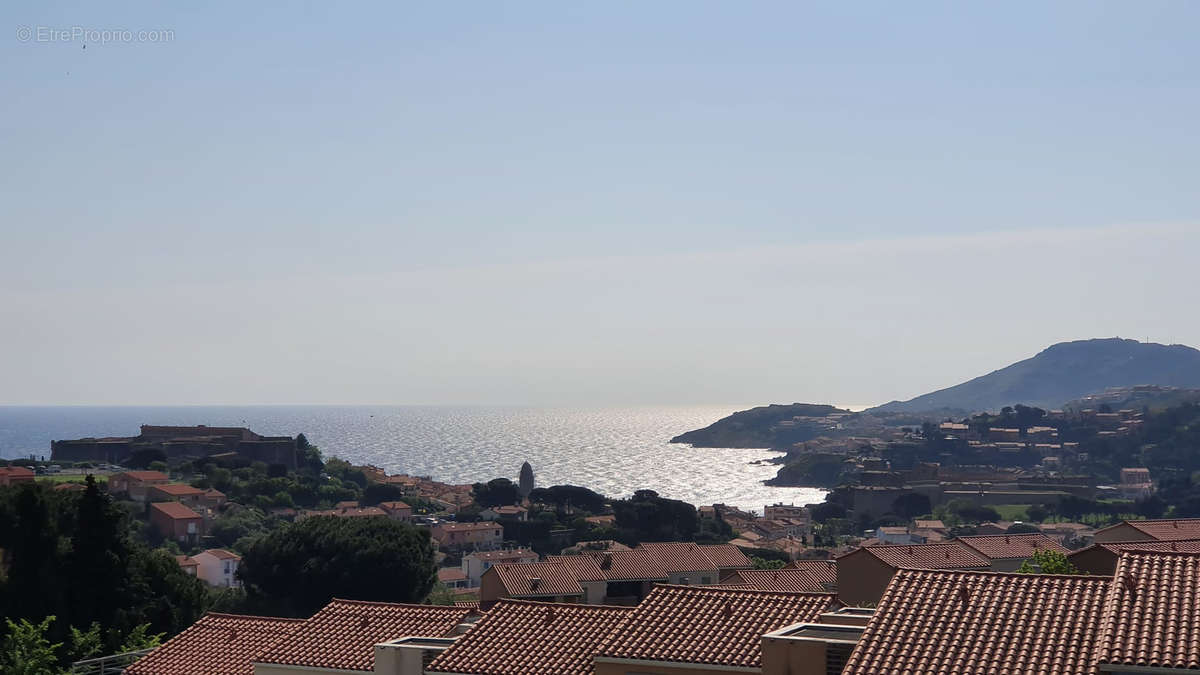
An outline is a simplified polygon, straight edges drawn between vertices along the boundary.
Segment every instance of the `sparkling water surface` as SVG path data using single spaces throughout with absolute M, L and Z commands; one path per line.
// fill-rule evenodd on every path
M 777 502 L 803 504 L 822 501 L 825 491 L 813 488 L 775 488 L 761 484 L 776 473 L 777 465 L 760 462 L 777 454 L 761 449 L 705 449 L 667 443 L 672 436 L 707 425 L 746 406 L 655 406 L 616 408 L 559 408 L 491 406 L 208 406 L 204 407 L 0 407 L 0 458 L 49 454 L 50 439 L 136 435 L 140 424 L 246 426 L 264 435 L 294 435 L 302 432 L 327 455 L 380 466 L 392 473 L 424 474 L 445 482 L 471 482 L 506 476 L 515 481 L 521 462 L 530 461 L 540 486 L 568 483 L 585 486 L 609 496 L 625 496 L 645 488 L 695 504 L 724 503 L 761 512 L 763 505 Z

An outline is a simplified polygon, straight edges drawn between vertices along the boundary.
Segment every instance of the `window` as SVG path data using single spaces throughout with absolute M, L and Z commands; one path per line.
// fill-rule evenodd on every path
M 197 530 L 195 522 L 187 522 L 187 534 L 196 534 Z

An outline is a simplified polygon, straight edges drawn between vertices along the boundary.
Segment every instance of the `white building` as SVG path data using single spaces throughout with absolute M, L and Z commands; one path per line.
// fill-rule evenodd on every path
M 241 582 L 236 578 L 236 573 L 241 560 L 239 555 L 223 549 L 209 549 L 191 557 L 197 564 L 197 576 L 211 586 L 222 587 L 241 587 Z

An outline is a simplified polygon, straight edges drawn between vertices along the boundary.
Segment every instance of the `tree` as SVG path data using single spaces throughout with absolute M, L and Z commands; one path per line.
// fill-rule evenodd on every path
M 125 590 L 130 550 L 124 513 L 114 505 L 110 495 L 100 490 L 93 476 L 89 475 L 86 480 L 86 486 L 77 503 L 76 525 L 71 540 L 71 550 L 67 560 L 71 603 L 70 624 L 85 626 L 97 621 L 106 626 L 111 625 L 114 610 L 121 606 Z
M 475 501 L 483 507 L 490 507 L 517 504 L 522 500 L 518 486 L 508 479 L 504 478 L 497 478 L 485 483 L 474 483 L 472 490 Z
M 573 485 L 557 485 L 547 488 L 534 488 L 529 495 L 530 501 L 534 503 L 551 504 L 561 509 L 568 506 L 594 514 L 603 511 L 606 501 L 604 496 L 587 488 Z
M 1081 573 L 1069 560 L 1065 554 L 1049 549 L 1041 549 L 1034 552 L 1030 559 L 1024 561 L 1016 572 L 1023 573 L 1062 574 L 1072 575 Z
M 35 624 L 23 618 L 16 622 L 5 618 L 8 632 L 0 652 L 0 671 L 7 675 L 57 675 L 62 672 L 58 667 L 58 659 L 57 652 L 63 643 L 51 643 L 45 636 L 56 617 L 52 615 Z
M 767 559 L 757 556 L 751 556 L 750 559 L 755 570 L 775 570 L 782 569 L 786 564 L 783 560 Z
M 393 602 L 420 602 L 427 596 L 436 579 L 432 540 L 427 530 L 382 517 L 368 518 L 311 517 L 279 529 L 255 541 L 245 553 L 239 572 L 246 588 L 248 603 L 257 610 L 291 616 L 309 616 L 334 597 Z
M 932 506 L 928 496 L 920 493 L 909 493 L 896 498 L 893 503 L 892 511 L 906 519 L 911 519 L 931 512 Z
M 663 498 L 651 490 L 638 490 L 630 499 L 613 501 L 613 509 L 617 527 L 624 537 L 634 542 L 647 541 L 694 541 L 699 526 L 696 510 L 692 505 L 681 501 Z

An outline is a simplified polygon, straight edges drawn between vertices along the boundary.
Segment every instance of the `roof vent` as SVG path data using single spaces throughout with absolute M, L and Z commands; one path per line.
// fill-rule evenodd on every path
M 548 624 L 552 623 L 556 616 L 554 607 L 548 607 L 545 616 L 545 623 Z
M 612 564 L 612 555 L 610 552 L 606 552 L 601 559 L 601 563 L 600 568 L 606 570 L 611 568 Z
M 912 546 L 909 546 L 907 550 L 907 552 L 909 555 L 913 555 L 914 554 L 914 550 Z
M 232 628 L 231 628 L 228 636 L 227 641 L 231 642 L 236 638 L 237 634 L 236 629 Z
M 1178 549 L 1176 542 L 1171 542 L 1170 546 L 1172 551 L 1177 551 Z
M 958 594 L 960 601 L 965 608 L 970 598 L 970 592 L 965 585 L 960 585 L 958 590 Z
M 950 559 L 951 555 L 950 550 L 946 549 L 944 553 L 946 559 Z
M 1178 521 L 1172 521 L 1172 527 L 1178 529 L 1179 525 L 1178 526 Z
M 539 587 L 542 580 L 538 577 L 533 577 L 529 579 L 529 581 L 531 590 L 534 591 L 538 590 Z
M 360 628 L 364 628 L 364 629 L 368 627 L 370 622 L 369 617 L 365 616 L 361 618 L 360 624 Z
M 726 618 L 732 617 L 733 613 L 733 609 L 731 604 L 729 601 L 725 601 L 723 608 L 723 613 Z
M 1006 544 L 1011 543 L 1011 540 L 1009 535 L 1005 535 L 1005 542 Z

